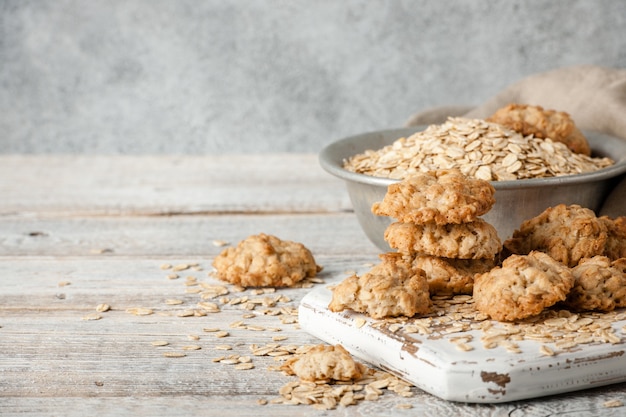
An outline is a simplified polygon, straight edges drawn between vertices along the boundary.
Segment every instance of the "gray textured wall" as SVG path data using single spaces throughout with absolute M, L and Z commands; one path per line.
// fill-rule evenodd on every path
M 364 131 L 401 126 L 413 112 L 434 106 L 452 104 L 478 104 L 521 77 L 559 67 L 581 63 L 626 68 L 626 2 L 622 0 L 423 0 L 415 1 L 261 0 L 161 1 L 119 0 L 99 1 L 57 0 L 44 1 L 0 0 L 0 152 L 155 153 L 197 153 L 286 151 L 315 152 L 334 139 Z

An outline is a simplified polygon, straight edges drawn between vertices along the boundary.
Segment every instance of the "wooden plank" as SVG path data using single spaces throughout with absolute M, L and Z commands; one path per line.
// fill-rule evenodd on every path
M 193 395 L 142 397 L 131 396 L 113 397 L 98 395 L 80 399 L 70 396 L 48 397 L 2 397 L 3 416 L 9 417 L 29 415 L 62 415 L 68 417 L 81 417 L 85 415 L 111 416 L 132 415 L 211 416 L 216 415 L 213 410 L 219 410 L 219 415 L 226 416 L 270 415 L 274 417 L 292 417 L 330 415 L 335 416 L 361 416 L 365 417 L 426 415 L 431 416 L 495 417 L 506 416 L 540 416 L 557 415 L 623 417 L 623 407 L 607 408 L 604 404 L 622 397 L 620 389 L 611 388 L 592 390 L 583 399 L 578 395 L 567 395 L 545 399 L 539 402 L 519 402 L 508 404 L 491 405 L 455 403 L 441 400 L 420 391 L 411 399 L 399 399 L 394 395 L 384 395 L 377 401 L 367 401 L 356 407 L 340 407 L 330 413 L 316 410 L 309 406 L 269 405 L 259 406 L 256 402 L 261 398 L 271 400 L 274 396 L 244 395 Z M 411 409 L 398 409 L 398 404 L 411 404 Z
M 188 287 L 185 283 L 188 276 L 194 277 L 199 281 L 209 281 L 216 284 L 221 282 L 209 276 L 212 269 L 210 263 L 212 259 L 162 257 L 158 258 L 150 257 L 29 257 L 25 256 L 13 257 L 0 257 L 4 280 L 0 280 L 0 310 L 6 314 L 11 311 L 34 311 L 33 319 L 43 319 L 35 313 L 46 309 L 57 310 L 68 309 L 74 311 L 88 312 L 100 303 L 108 302 L 121 305 L 118 309 L 149 304 L 153 307 L 168 298 L 183 296 Z M 350 257 L 322 254 L 315 260 L 325 268 L 317 275 L 321 278 L 335 277 L 349 271 L 366 268 L 368 264 L 376 260 L 374 255 L 354 255 Z M 191 265 L 198 264 L 199 269 L 191 268 L 177 272 L 160 267 L 165 264 L 175 266 L 183 264 Z M 304 295 L 297 289 L 281 289 L 291 297 Z M 186 299 L 195 300 L 196 294 L 189 294 Z M 177 279 L 167 278 L 172 273 L 178 275 Z
M 361 229 L 353 213 L 340 212 L 316 215 L 307 213 L 300 214 L 236 215 L 223 216 L 211 215 L 92 217 L 39 216 L 33 217 L 14 215 L 0 216 L 0 256 L 86 256 L 99 254 L 103 257 L 152 255 L 157 256 L 181 256 L 204 258 L 215 256 L 224 248 L 215 246 L 213 240 L 222 240 L 234 245 L 251 234 L 266 233 L 305 244 L 314 254 L 332 253 L 346 256 L 362 253 L 378 254 L 378 249 L 369 241 Z
M 20 213 L 89 214 L 165 214 L 243 212 L 318 212 L 351 210 L 351 205 L 342 182 L 324 171 L 319 165 L 316 155 L 302 154 L 285 155 L 167 156 L 0 155 L 0 215 Z
M 269 415 L 279 417 L 287 417 L 328 415 L 307 406 L 272 405 L 258 406 L 257 401 L 260 397 L 255 395 L 235 396 L 213 395 L 190 395 L 177 398 L 176 402 L 170 397 L 129 398 L 94 397 L 80 400 L 80 409 L 76 409 L 76 398 L 71 397 L 51 398 L 5 398 L 3 415 L 12 416 L 22 416 L 33 410 L 50 410 L 50 415 L 63 415 L 68 417 L 88 415 L 113 416 L 136 414 L 137 410 L 141 410 L 143 415 L 214 415 L 209 410 L 220 410 L 220 415 L 228 416 Z M 469 407 L 462 404 L 445 402 L 419 393 L 415 398 L 409 401 L 398 401 L 397 396 L 384 395 L 381 399 L 362 403 L 359 407 L 340 407 L 332 412 L 332 416 L 369 416 L 412 415 L 482 417 L 527 415 L 525 416 L 554 415 L 574 409 L 577 415 L 621 416 L 620 409 L 609 409 L 601 407 L 601 395 L 597 403 L 582 406 L 576 398 L 568 398 L 569 404 L 563 401 L 550 407 L 528 404 L 501 405 L 496 407 L 486 406 Z M 397 409 L 398 404 L 410 404 L 413 408 L 406 410 Z M 573 409 L 572 402 L 579 407 Z
M 410 401 L 402 401 L 393 395 L 384 395 L 379 400 L 365 402 L 357 407 L 340 407 L 330 412 L 319 411 L 309 406 L 275 405 L 271 404 L 260 406 L 256 403 L 261 397 L 270 400 L 275 396 L 241 395 L 189 395 L 174 397 L 107 397 L 97 396 L 78 400 L 74 397 L 29 398 L 3 398 L 3 415 L 8 417 L 29 415 L 34 410 L 48 410 L 50 415 L 62 415 L 68 417 L 91 415 L 110 416 L 139 415 L 154 416 L 170 415 L 191 416 L 231 416 L 236 417 L 257 415 L 279 417 L 324 416 L 353 416 L 374 417 L 398 415 L 458 416 L 469 417 L 487 417 L 513 415 L 508 413 L 516 410 L 523 411 L 512 405 L 495 409 L 490 407 L 464 407 L 463 405 L 434 400 L 425 394 L 419 394 Z M 414 408 L 407 410 L 397 409 L 398 404 L 411 404 Z M 545 411 L 532 406 L 529 411 Z M 606 416 L 620 416 L 616 412 Z

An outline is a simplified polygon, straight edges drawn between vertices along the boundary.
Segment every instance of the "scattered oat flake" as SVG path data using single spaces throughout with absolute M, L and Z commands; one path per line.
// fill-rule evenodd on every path
M 134 307 L 136 308 L 129 308 L 125 311 L 128 313 L 133 314 L 137 316 L 144 316 L 153 314 L 154 312 L 152 309 L 148 308 L 138 307 Z
M 542 355 L 549 356 L 554 356 L 555 354 L 555 353 L 552 349 L 545 345 L 541 345 L 540 348 L 540 352 Z
M 214 348 L 217 350 L 222 350 L 226 351 L 228 350 L 232 350 L 232 346 L 230 345 L 216 345 Z
M 258 399 L 257 402 L 258 405 L 267 405 L 268 403 L 269 402 L 265 399 L 261 398 L 262 399 Z
M 264 347 L 253 347 L 251 348 L 253 355 L 258 356 L 264 356 L 269 354 L 269 353 L 274 351 L 275 347 L 270 346 L 266 346 Z
M 219 247 L 227 246 L 229 244 L 227 241 L 223 240 L 215 239 L 217 240 L 213 240 L 212 243 L 214 246 Z
M 197 345 L 187 345 L 182 347 L 183 350 L 200 350 L 201 348 L 201 346 Z
M 99 314 L 95 313 L 91 313 L 82 317 L 82 320 L 91 321 L 95 320 L 99 320 L 103 317 Z
M 465 343 L 459 342 L 457 343 L 455 343 L 456 348 L 461 351 L 469 351 L 473 350 L 473 347 Z
M 151 344 L 153 346 L 159 347 L 161 346 L 165 346 L 169 345 L 169 342 L 164 340 L 154 340 L 156 341 L 152 341 Z
M 185 353 L 179 352 L 166 352 L 162 354 L 164 357 L 175 358 L 185 357 L 186 355 Z
M 203 331 L 206 332 L 212 333 L 213 332 L 217 332 L 221 329 L 217 328 L 203 328 Z
M 223 338 L 229 336 L 229 333 L 226 331 L 219 331 L 215 333 L 215 337 L 218 338 Z
M 179 305 L 184 303 L 184 301 L 179 299 L 167 299 L 165 302 L 165 304 L 170 305 Z
M 218 304 L 210 302 L 204 301 L 197 303 L 197 306 L 204 310 L 212 312 L 217 312 L 220 310 Z
M 624 406 L 623 402 L 619 400 L 611 400 L 607 401 L 602 405 L 606 408 L 615 408 Z
M 410 404 L 406 403 L 404 403 L 396 405 L 396 408 L 401 409 L 411 409 L 414 407 Z
M 160 269 L 163 270 L 167 270 L 172 268 L 172 265 L 170 264 L 165 263 L 165 264 L 160 265 Z
M 72 284 L 71 283 L 70 281 L 60 281 L 59 283 L 58 281 L 58 286 L 61 287 L 67 286 Z
M 178 279 L 179 277 L 179 275 L 174 273 L 167 275 L 167 278 L 171 280 Z
M 96 306 L 96 311 L 99 312 L 106 312 L 110 310 L 111 308 L 111 306 L 103 303 Z
M 240 363 L 234 366 L 234 368 L 238 370 L 247 370 L 252 369 L 254 368 L 254 364 L 250 363 Z
M 176 272 L 187 270 L 191 267 L 189 264 L 178 264 L 171 269 Z
M 355 324 L 357 328 L 361 328 L 362 327 L 366 324 L 366 320 L 364 318 L 360 317 L 355 320 Z

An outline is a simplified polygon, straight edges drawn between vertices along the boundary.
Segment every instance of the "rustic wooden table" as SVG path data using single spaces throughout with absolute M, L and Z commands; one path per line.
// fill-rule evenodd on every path
M 521 402 L 492 405 L 452 403 L 413 388 L 411 398 L 387 392 L 375 401 L 363 401 L 356 405 L 323 412 L 307 405 L 274 404 L 280 388 L 295 379 L 273 369 L 281 357 L 254 355 L 250 346 L 277 345 L 286 349 L 320 342 L 298 328 L 295 310 L 308 288 L 287 289 L 265 294 L 250 289 L 240 292 L 228 285 L 229 294 L 203 301 L 201 295 L 221 284 L 209 275 L 212 258 L 222 250 L 221 241 L 233 244 L 250 235 L 262 232 L 306 244 L 324 269 L 318 277 L 327 280 L 377 260 L 378 250 L 365 238 L 354 217 L 342 183 L 319 168 L 316 155 L 287 155 L 135 157 L 131 156 L 0 156 L 0 416 L 38 415 L 97 416 L 148 415 L 298 416 L 303 415 L 392 416 L 411 415 L 447 416 L 624 415 L 626 407 L 607 408 L 609 402 L 626 401 L 626 384 Z M 217 360 L 231 355 L 253 365 L 251 370 Z M 215 302 L 220 312 L 209 312 L 197 305 L 199 301 Z M 164 264 L 190 266 L 183 270 L 163 269 Z M 110 311 L 96 311 L 102 303 L 110 306 Z

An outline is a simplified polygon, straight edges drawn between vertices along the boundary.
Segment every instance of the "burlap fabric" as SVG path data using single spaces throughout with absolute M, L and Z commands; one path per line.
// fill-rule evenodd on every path
M 459 116 L 473 118 L 486 118 L 502 107 L 510 103 L 537 105 L 550 109 L 568 112 L 580 129 L 602 132 L 626 140 L 626 69 L 609 68 L 585 65 L 558 69 L 529 76 L 509 86 L 482 104 L 475 106 L 465 106 L 459 105 L 438 107 L 424 110 L 414 114 L 405 124 L 409 126 L 442 123 L 450 116 Z M 600 214 L 614 217 L 626 215 L 626 178 L 622 178 L 606 200 Z

